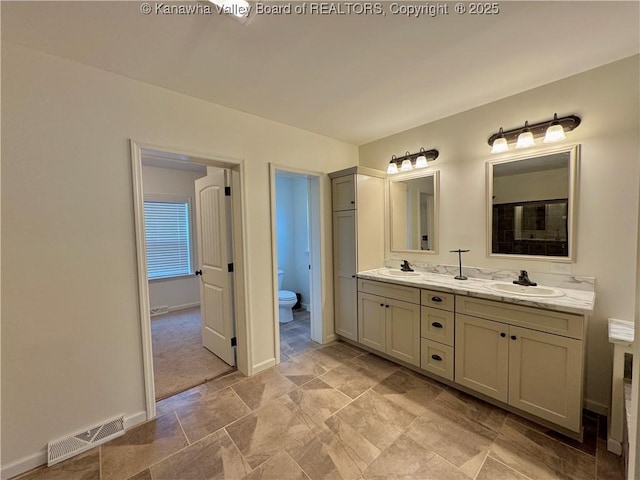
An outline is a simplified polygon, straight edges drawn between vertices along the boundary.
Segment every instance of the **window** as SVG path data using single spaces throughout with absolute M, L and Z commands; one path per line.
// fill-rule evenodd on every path
M 190 204 L 189 199 L 166 201 L 168 200 L 145 199 L 144 206 L 147 263 L 148 280 L 192 274 L 191 263 Z

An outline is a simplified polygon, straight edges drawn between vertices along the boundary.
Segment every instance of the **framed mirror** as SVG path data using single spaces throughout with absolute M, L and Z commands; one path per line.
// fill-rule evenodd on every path
M 408 174 L 395 176 L 388 179 L 389 220 L 390 248 L 391 252 L 416 252 L 437 253 L 438 237 L 439 171 L 433 171 L 425 172 L 419 171 Z
M 553 261 L 575 261 L 574 244 L 575 226 L 577 169 L 579 153 L 579 145 L 534 152 L 527 155 L 491 161 L 487 162 L 487 243 L 489 256 L 504 256 Z

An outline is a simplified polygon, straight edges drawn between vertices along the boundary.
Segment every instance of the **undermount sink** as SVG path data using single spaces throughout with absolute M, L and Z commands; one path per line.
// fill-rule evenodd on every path
M 521 295 L 524 296 L 549 297 L 560 297 L 566 295 L 560 290 L 548 287 L 532 286 L 526 286 L 510 283 L 495 282 L 484 286 L 488 289 L 498 292 Z
M 419 272 L 411 271 L 406 271 L 386 269 L 382 269 L 377 272 L 381 275 L 393 278 L 418 278 L 422 276 Z

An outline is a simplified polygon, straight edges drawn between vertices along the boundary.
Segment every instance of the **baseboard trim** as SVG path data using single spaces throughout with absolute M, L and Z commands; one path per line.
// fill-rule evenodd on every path
M 3 465 L 0 471 L 0 479 L 5 480 L 24 473 L 46 464 L 47 462 L 47 451 L 45 447 L 39 451 L 18 460 L 7 465 Z M 124 425 L 126 430 L 130 428 L 146 421 L 147 419 L 147 414 L 144 410 L 135 414 L 125 417 Z
M 276 365 L 275 358 L 271 358 L 269 359 L 264 361 L 253 366 L 253 374 L 256 374 L 269 368 Z
M 181 310 L 200 306 L 200 302 L 198 301 L 199 302 L 195 302 L 184 304 L 179 305 L 171 306 L 168 307 L 169 312 L 172 312 Z
M 300 303 L 301 307 L 303 307 L 305 311 L 310 312 L 310 304 L 306 303 Z
M 583 403 L 583 407 L 587 410 L 609 417 L 609 410 L 608 406 L 599 402 L 593 401 L 594 400 L 585 399 Z

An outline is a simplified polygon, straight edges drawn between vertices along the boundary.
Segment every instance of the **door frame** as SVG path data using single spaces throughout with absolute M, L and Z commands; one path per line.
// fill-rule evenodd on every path
M 141 328 L 144 386 L 147 421 L 156 417 L 156 409 L 150 312 L 149 307 L 149 289 L 147 277 L 146 246 L 144 224 L 144 198 L 142 168 L 142 158 L 144 154 L 160 156 L 177 163 L 197 164 L 231 170 L 232 206 L 232 228 L 234 273 L 233 277 L 235 326 L 237 343 L 236 357 L 238 370 L 245 375 L 252 375 L 250 343 L 251 331 L 249 323 L 248 284 L 245 266 L 248 262 L 248 254 L 245 222 L 246 216 L 245 159 L 236 159 L 219 155 L 188 151 L 179 148 L 153 145 L 130 139 L 132 165 L 133 199 L 136 245 L 139 306 Z
M 270 178 L 271 229 L 273 284 L 273 307 L 275 358 L 276 364 L 280 364 L 280 336 L 278 286 L 277 222 L 276 217 L 276 174 L 297 178 L 307 179 L 308 183 L 308 197 L 309 207 L 308 212 L 309 260 L 311 267 L 309 278 L 310 302 L 310 317 L 311 339 L 322 344 L 327 340 L 324 334 L 322 309 L 323 289 L 323 270 L 321 260 L 321 253 L 323 249 L 322 210 L 322 194 L 321 181 L 323 173 L 293 168 L 271 163 L 269 164 Z

